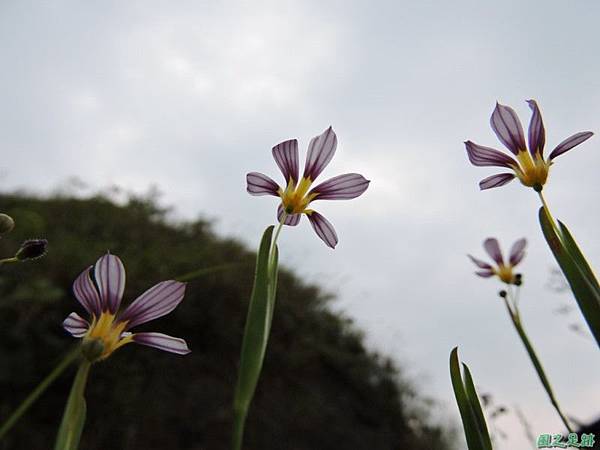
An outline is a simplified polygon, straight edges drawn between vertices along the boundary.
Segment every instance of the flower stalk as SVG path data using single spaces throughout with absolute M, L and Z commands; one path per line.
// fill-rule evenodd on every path
M 508 314 L 528 354 L 530 359 L 547 394 L 552 404 L 569 433 L 574 432 L 566 416 L 562 411 L 558 402 L 555 396 L 548 378 L 529 338 L 523 326 L 520 315 L 517 302 L 519 286 L 516 287 L 517 293 L 515 294 L 510 286 L 507 291 L 501 291 L 506 294 L 501 296 L 504 301 Z
M 80 363 L 79 367 L 74 380 L 65 409 L 54 448 L 54 450 L 76 450 L 78 449 L 81 436 L 85 422 L 86 412 L 86 404 L 84 394 L 90 369 L 92 364 L 89 360 L 84 358 Z

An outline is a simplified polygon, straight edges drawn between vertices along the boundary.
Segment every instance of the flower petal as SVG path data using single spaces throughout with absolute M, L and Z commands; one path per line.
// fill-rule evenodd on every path
M 73 285 L 73 293 L 77 299 L 90 315 L 100 316 L 102 309 L 99 293 L 91 277 L 91 273 L 93 266 L 87 268 L 78 276 Z
M 525 238 L 523 238 L 516 241 L 511 248 L 510 252 L 509 261 L 512 266 L 516 266 L 523 258 L 526 255 L 524 250 L 526 246 L 527 242 Z
M 124 267 L 120 259 L 116 256 L 109 253 L 103 256 L 96 262 L 94 275 L 99 290 L 102 309 L 110 311 L 113 315 L 117 311 L 120 305 L 124 291 L 126 274 Z
M 518 164 L 513 158 L 495 149 L 476 144 L 471 141 L 466 141 L 465 144 L 469 160 L 474 166 L 497 166 L 511 168 Z
M 575 134 L 564 140 L 551 152 L 549 156 L 549 161 L 559 156 L 585 141 L 590 138 L 594 133 L 588 131 L 586 132 L 580 132 Z
M 190 353 L 191 351 L 188 347 L 186 341 L 180 338 L 173 337 L 165 334 L 153 332 L 144 332 L 140 333 L 135 333 L 131 336 L 133 341 L 139 344 L 156 348 L 164 351 L 184 355 Z
M 336 150 L 337 142 L 337 138 L 331 126 L 326 130 L 322 134 L 311 139 L 309 146 L 303 177 L 314 181 L 332 159 Z
M 335 230 L 332 225 L 325 217 L 313 210 L 310 210 L 306 212 L 312 226 L 316 233 L 326 244 L 328 246 L 334 249 L 338 242 L 338 238 Z
M 514 174 L 506 173 L 499 174 L 493 175 L 484 179 L 480 181 L 479 185 L 481 190 L 485 190 L 488 189 L 502 186 L 513 180 L 516 176 Z
M 274 147 L 272 150 L 273 156 L 285 179 L 286 184 L 293 180 L 294 184 L 298 182 L 299 168 L 298 145 L 298 141 L 295 139 L 282 142 Z
M 127 328 L 128 329 L 163 316 L 174 310 L 179 303 L 183 300 L 186 284 L 173 280 L 168 280 L 157 284 L 149 289 L 132 302 L 122 314 L 118 317 L 118 321 L 128 321 Z
M 476 271 L 475 274 L 481 277 L 486 278 L 492 277 L 494 274 L 494 272 L 490 270 L 485 270 L 483 271 Z
M 521 150 L 526 150 L 525 140 L 524 138 L 523 129 L 519 119 L 514 110 L 510 107 L 496 103 L 496 106 L 491 117 L 491 124 L 492 128 L 500 140 L 509 150 L 516 155 Z
M 79 338 L 83 337 L 89 329 L 89 325 L 88 321 L 84 319 L 76 313 L 72 312 L 62 323 L 64 329 L 68 332 L 73 336 Z
M 299 224 L 301 216 L 301 214 L 288 214 L 285 219 L 285 220 L 284 224 L 290 226 L 295 226 Z M 283 215 L 284 210 L 282 205 L 280 204 L 278 208 L 277 217 L 278 222 L 281 222 L 281 219 Z
M 251 194 L 256 196 L 265 195 L 271 195 L 278 196 L 278 192 L 279 186 L 276 182 L 269 177 L 263 174 L 256 172 L 252 172 L 247 174 L 246 178 L 247 180 L 247 192 Z
M 527 102 L 532 110 L 532 115 L 528 131 L 529 149 L 532 156 L 535 156 L 539 152 L 540 156 L 543 157 L 543 151 L 545 144 L 545 130 L 540 110 L 535 100 L 530 99 Z
M 489 264 L 481 260 L 470 255 L 467 255 L 475 265 L 482 269 L 488 269 L 488 270 L 492 269 L 492 266 Z
M 491 258 L 499 265 L 503 265 L 504 263 L 501 251 L 499 245 L 497 238 L 489 238 L 484 241 L 483 247 Z
M 314 193 L 318 194 L 314 200 L 333 200 L 352 199 L 357 197 L 364 193 L 369 186 L 370 180 L 365 179 L 362 175 L 354 173 L 350 173 L 337 176 L 327 180 L 313 188 L 309 194 Z

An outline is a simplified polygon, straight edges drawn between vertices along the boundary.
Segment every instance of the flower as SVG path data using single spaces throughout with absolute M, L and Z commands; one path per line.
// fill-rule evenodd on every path
M 370 182 L 361 175 L 356 173 L 350 173 L 337 176 L 323 182 L 311 189 L 312 184 L 334 156 L 337 144 L 337 138 L 334 130 L 330 127 L 321 134 L 311 139 L 308 149 L 307 157 L 302 178 L 299 178 L 298 140 L 294 139 L 281 142 L 272 149 L 273 156 L 285 179 L 285 188 L 280 187 L 276 182 L 269 177 L 261 173 L 253 172 L 247 174 L 247 190 L 252 196 L 271 195 L 281 198 L 281 203 L 278 208 L 277 216 L 279 221 L 284 220 L 285 225 L 294 226 L 298 225 L 302 214 L 306 214 L 315 232 L 329 247 L 334 248 L 338 241 L 337 235 L 331 223 L 316 211 L 308 208 L 309 204 L 317 200 L 344 200 L 356 198 L 365 192 Z
M 486 278 L 497 276 L 503 282 L 507 284 L 514 284 L 518 277 L 513 270 L 522 260 L 525 255 L 526 239 L 523 238 L 516 241 L 511 248 L 508 263 L 505 263 L 503 257 L 497 238 L 489 238 L 484 241 L 483 246 L 487 253 L 496 264 L 496 267 L 470 255 L 466 255 L 473 261 L 473 263 L 482 270 L 475 272 L 478 276 Z
M 527 187 L 531 187 L 540 192 L 547 180 L 550 167 L 553 163 L 553 159 L 589 139 L 594 133 L 587 131 L 574 134 L 557 145 L 546 160 L 544 160 L 543 153 L 545 142 L 545 131 L 540 111 L 537 104 L 534 100 L 528 100 L 527 102 L 532 110 L 532 115 L 528 132 L 529 151 L 526 145 L 522 126 L 515 112 L 512 108 L 497 103 L 491 118 L 491 126 L 499 139 L 516 157 L 516 159 L 492 148 L 478 145 L 469 140 L 465 142 L 466 149 L 470 162 L 476 166 L 491 166 L 504 167 L 511 169 L 514 173 L 504 173 L 493 175 L 482 180 L 479 185 L 482 190 L 498 187 L 506 184 L 516 177 Z
M 64 321 L 63 326 L 72 336 L 83 339 L 84 343 L 94 341 L 102 343 L 102 351 L 98 359 L 104 359 L 123 345 L 134 342 L 178 354 L 188 354 L 190 350 L 184 340 L 160 333 L 148 332 L 130 333 L 131 328 L 163 316 L 173 311 L 184 298 L 186 284 L 173 280 L 163 281 L 150 288 L 136 299 L 124 311 L 118 312 L 124 291 L 126 274 L 121 260 L 115 255 L 107 254 L 98 259 L 95 265 L 87 268 L 78 276 L 73 285 L 73 294 L 91 316 L 91 323 L 73 311 Z

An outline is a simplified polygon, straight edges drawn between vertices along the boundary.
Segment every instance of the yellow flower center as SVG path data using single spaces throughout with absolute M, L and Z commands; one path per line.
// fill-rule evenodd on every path
M 295 183 L 291 178 L 288 183 L 285 190 L 279 189 L 278 193 L 282 200 L 282 204 L 284 209 L 287 214 L 299 214 L 305 212 L 308 204 L 319 194 L 315 192 L 307 194 L 309 189 L 313 182 L 310 178 L 306 178 L 302 177 L 297 185 Z
M 91 325 L 87 333 L 84 338 L 86 340 L 97 340 L 103 343 L 104 349 L 99 359 L 105 359 L 113 352 L 120 347 L 132 341 L 132 335 L 122 338 L 121 336 L 128 323 L 127 321 L 121 322 L 115 322 L 115 315 L 108 312 L 102 312 L 99 318 L 94 317 Z
M 494 272 L 499 279 L 505 283 L 510 284 L 514 282 L 515 278 L 513 271 L 513 266 L 509 264 L 507 265 L 503 264 L 493 269 Z
M 534 158 L 527 150 L 520 150 L 516 157 L 518 161 L 518 165 L 513 166 L 516 175 L 523 185 L 530 187 L 538 187 L 540 188 L 546 183 L 550 167 L 552 163 L 551 161 L 545 161 L 537 151 Z

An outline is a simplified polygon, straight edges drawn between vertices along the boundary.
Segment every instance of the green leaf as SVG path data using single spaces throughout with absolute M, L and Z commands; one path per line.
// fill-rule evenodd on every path
M 270 226 L 264 232 L 258 251 L 254 284 L 249 305 L 242 344 L 239 371 L 234 400 L 234 431 L 233 448 L 241 448 L 243 431 L 247 413 L 256 388 L 262 367 L 267 345 L 273 314 L 276 290 L 278 254 L 276 246 L 273 250 L 273 256 L 270 251 L 274 226 Z
M 456 346 L 452 351 L 450 357 L 450 374 L 455 396 L 461 417 L 468 447 L 469 450 L 491 450 L 491 442 L 475 390 L 471 377 L 469 372 L 466 372 L 467 386 L 463 383 L 458 357 L 458 349 Z M 477 409 L 481 415 L 478 417 Z
M 80 365 L 71 389 L 57 436 L 54 450 L 77 450 L 78 448 L 86 418 L 87 408 L 84 393 L 88 375 L 91 364 L 87 361 L 83 361 Z
M 600 288 L 591 268 L 565 225 L 560 222 L 560 234 L 553 226 L 543 207 L 539 210 L 539 218 L 544 236 L 571 288 L 576 300 L 587 323 L 599 346 L 600 344 Z
M 492 450 L 492 445 L 485 419 L 473 381 L 470 371 L 467 365 L 463 363 L 466 393 L 468 399 L 475 416 L 479 433 L 485 449 Z

